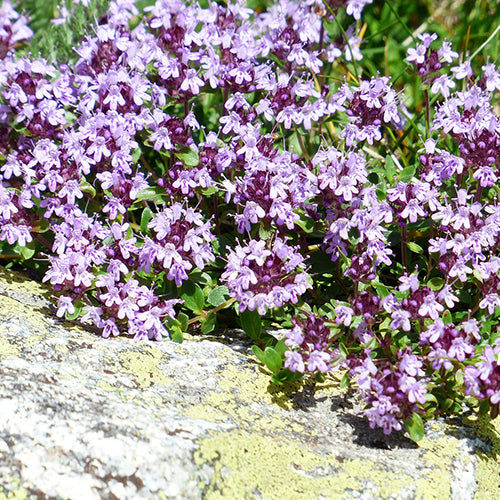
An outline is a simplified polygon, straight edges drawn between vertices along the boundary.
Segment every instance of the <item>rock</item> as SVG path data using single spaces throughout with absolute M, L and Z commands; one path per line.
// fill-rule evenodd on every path
M 388 436 L 369 428 L 353 395 L 342 392 L 335 377 L 323 385 L 305 385 L 295 392 L 290 388 L 283 390 L 270 384 L 269 374 L 256 362 L 242 336 L 211 338 L 193 336 L 180 345 L 169 341 L 137 343 L 127 338 L 101 339 L 96 333 L 56 318 L 50 290 L 7 270 L 0 270 L 0 499 L 51 498 L 79 499 L 244 499 L 451 499 L 496 498 L 499 485 L 497 453 L 500 449 L 498 430 L 490 423 L 435 422 L 427 425 L 426 435 L 417 445 L 401 434 Z

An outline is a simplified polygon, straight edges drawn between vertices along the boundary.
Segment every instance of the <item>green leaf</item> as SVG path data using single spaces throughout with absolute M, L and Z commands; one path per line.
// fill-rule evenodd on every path
M 94 187 L 88 182 L 86 181 L 82 181 L 79 186 L 81 191 L 90 195 L 91 198 L 94 198 L 96 195 L 96 191 Z
M 183 334 L 179 327 L 177 326 L 172 326 L 170 329 L 170 339 L 177 343 L 182 343 L 184 339 L 183 338 Z
M 227 286 L 219 286 L 215 288 L 210 291 L 207 298 L 207 302 L 212 306 L 217 307 L 221 305 L 228 300 L 229 296 L 229 291 Z
M 374 280 L 372 280 L 371 284 L 376 290 L 379 296 L 379 297 L 383 298 L 389 295 L 390 293 L 390 289 L 385 285 L 381 283 L 380 282 L 379 278 L 378 277 Z
M 206 188 L 203 188 L 202 190 L 202 194 L 207 197 L 211 196 L 217 192 L 218 190 L 216 186 L 211 185 Z
M 181 297 L 184 301 L 184 305 L 189 309 L 199 315 L 202 311 L 204 306 L 204 297 L 203 292 L 199 285 L 196 284 L 191 281 L 187 281 L 183 283 L 181 290 Z
M 255 345 L 252 346 L 252 351 L 259 361 L 264 364 L 265 362 L 264 351 L 259 347 Z
M 315 223 L 313 219 L 306 213 L 304 209 L 300 208 L 299 207 L 296 211 L 300 218 L 298 221 L 295 221 L 295 224 L 299 226 L 304 232 L 309 234 L 313 232 L 315 228 Z
M 339 345 L 338 345 L 340 353 L 341 353 L 342 357 L 346 358 L 349 354 L 349 352 L 347 348 L 343 342 L 339 342 Z
M 490 403 L 489 399 L 484 399 L 479 402 L 479 415 L 482 416 L 483 416 L 489 413 L 490 409 Z
M 30 242 L 25 246 L 21 246 L 17 243 L 14 247 L 14 250 L 22 256 L 24 260 L 28 260 L 32 258 L 36 252 L 35 246 L 34 242 Z
M 276 373 L 280 371 L 282 367 L 283 362 L 282 357 L 274 348 L 270 347 L 266 347 L 264 354 L 264 362 L 271 372 Z
M 190 148 L 182 148 L 181 152 L 174 154 L 185 166 L 190 167 L 196 167 L 199 163 L 199 158 L 198 153 L 194 150 Z
M 260 345 L 264 346 L 265 347 L 269 346 L 270 347 L 275 347 L 277 342 L 276 338 L 275 337 L 271 335 L 266 333 L 262 333 L 259 338 L 258 340 Z
M 141 221 L 140 226 L 141 230 L 144 234 L 148 232 L 147 224 L 150 222 L 154 215 L 152 211 L 149 207 L 145 207 L 143 210 L 141 217 Z
M 179 313 L 176 317 L 176 318 L 179 323 L 180 327 L 182 330 L 183 331 L 187 331 L 189 323 L 189 317 L 184 313 Z
M 315 224 L 313 220 L 310 218 L 303 217 L 294 223 L 301 228 L 304 232 L 309 234 L 313 232 L 315 228 Z
M 393 160 L 390 155 L 387 155 L 385 159 L 385 173 L 386 177 L 390 184 L 394 183 L 394 178 L 396 175 L 396 168 Z
M 349 371 L 346 371 L 339 385 L 340 389 L 343 389 L 349 386 L 350 380 L 350 376 Z
M 70 314 L 71 313 L 66 312 L 65 315 L 65 319 L 69 321 L 72 321 L 76 319 L 80 316 L 82 312 L 83 304 L 81 300 L 78 300 L 73 302 L 73 306 L 75 310 L 74 312 Z
M 385 201 L 387 196 L 387 193 L 385 189 L 380 187 L 376 189 L 376 195 L 378 200 L 381 201 Z
M 427 282 L 427 287 L 428 285 L 430 289 L 434 291 L 438 291 L 442 288 L 445 283 L 445 279 L 440 277 L 434 277 Z
M 454 400 L 450 398 L 446 398 L 442 404 L 441 403 L 441 407 L 445 410 L 448 410 L 453 406 L 455 402 Z
M 260 316 L 256 310 L 252 311 L 247 309 L 239 313 L 239 316 L 242 328 L 249 337 L 256 341 L 260 340 L 262 332 L 262 324 Z
M 405 421 L 405 426 L 410 436 L 413 441 L 417 442 L 422 439 L 425 433 L 424 424 L 419 414 L 414 412 L 410 418 Z
M 419 245 L 414 242 L 410 241 L 406 243 L 408 244 L 407 245 L 408 249 L 415 253 L 419 254 L 423 254 L 424 253 L 424 249 Z
M 405 168 L 399 173 L 398 178 L 399 181 L 407 183 L 411 181 L 414 176 L 416 172 L 416 167 L 414 166 L 409 166 Z
M 271 381 L 278 385 L 282 385 L 286 383 L 291 383 L 301 379 L 303 376 L 303 374 L 299 372 L 292 372 L 288 369 L 284 369 L 276 373 L 271 376 Z
M 442 315 L 442 320 L 444 324 L 448 324 L 453 322 L 453 318 L 450 311 L 447 309 L 445 309 Z
M 274 347 L 274 349 L 279 355 L 283 357 L 284 353 L 288 350 L 288 346 L 286 346 L 285 341 L 285 339 L 281 339 Z
M 347 266 L 350 266 L 350 259 L 341 251 L 343 250 L 338 249 L 339 256 L 342 263 Z
M 216 314 L 212 312 L 211 312 L 202 320 L 201 321 L 201 331 L 203 334 L 207 334 L 211 332 L 215 329 L 216 323 Z
M 133 164 L 137 164 L 142 154 L 141 148 L 135 148 L 137 149 L 133 150 L 131 154 L 132 158 Z
M 67 124 L 68 125 L 72 124 L 76 121 L 78 117 L 73 113 L 69 111 L 65 111 L 65 117 Z
M 152 201 L 156 203 L 161 204 L 166 200 L 166 194 L 165 189 L 158 186 L 153 187 L 149 187 L 142 190 L 137 193 L 136 201 Z

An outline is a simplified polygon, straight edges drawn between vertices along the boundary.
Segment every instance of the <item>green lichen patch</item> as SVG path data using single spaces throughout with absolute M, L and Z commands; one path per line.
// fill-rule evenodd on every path
M 0 328 L 0 358 L 4 357 L 13 356 L 17 356 L 21 353 L 22 348 L 19 342 L 14 338 L 8 337 L 2 333 Z
M 477 418 L 469 418 L 465 420 L 465 423 L 471 426 L 479 439 L 485 444 L 483 449 L 477 449 L 476 454 L 478 461 L 476 475 L 478 489 L 476 493 L 475 500 L 489 500 L 500 497 L 500 466 L 499 462 L 500 456 L 500 423 L 497 419 L 492 421 L 488 414 Z
M 46 317 L 34 307 L 24 304 L 23 302 L 4 295 L 0 295 L 0 316 L 4 322 L 10 319 L 16 319 L 21 316 L 32 325 L 38 328 L 42 332 L 46 331 L 46 326 L 48 323 Z
M 375 497 L 384 497 L 408 487 L 409 477 L 388 474 L 381 465 L 369 460 L 345 460 L 332 454 L 317 454 L 310 451 L 300 443 L 273 436 L 264 436 L 238 430 L 204 439 L 194 457 L 196 464 L 210 463 L 214 469 L 214 474 L 204 493 L 206 500 L 229 498 L 292 498 L 298 500 L 309 500 L 322 497 L 331 499 L 345 498 L 349 491 L 372 491 Z
M 29 498 L 27 490 L 23 488 L 18 489 L 9 491 L 0 491 L 0 500 L 26 500 Z
M 156 383 L 167 385 L 171 382 L 164 374 L 159 365 L 168 361 L 168 357 L 160 350 L 151 345 L 147 344 L 140 345 L 136 344 L 132 344 L 131 349 L 127 349 L 107 355 L 103 355 L 103 369 L 112 372 L 125 373 L 131 375 L 134 379 L 139 387 L 146 388 Z

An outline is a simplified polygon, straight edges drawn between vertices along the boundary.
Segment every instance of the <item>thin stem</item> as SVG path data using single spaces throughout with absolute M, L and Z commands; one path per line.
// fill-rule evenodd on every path
M 323 49 L 324 37 L 324 18 L 322 18 L 321 21 L 320 35 L 319 44 L 318 48 L 320 53 Z
M 207 311 L 202 311 L 202 313 L 188 321 L 188 325 L 190 325 L 200 321 L 207 317 L 210 313 L 215 313 L 222 309 L 226 308 L 232 304 L 236 301 L 236 298 L 231 298 L 226 301 L 222 304 L 214 308 Z
M 475 202 L 479 202 L 481 198 L 482 190 L 483 189 L 481 185 L 479 184 L 476 191 L 475 196 Z
M 141 162 L 152 175 L 154 179 L 157 183 L 158 180 L 158 177 L 153 170 L 146 159 L 143 153 L 141 156 Z
M 216 234 L 220 234 L 220 223 L 218 209 L 218 199 L 217 192 L 214 196 L 213 201 L 213 206 L 215 222 L 215 228 Z
M 335 13 L 330 5 L 324 0 L 323 1 L 325 6 L 333 17 L 344 38 L 351 57 L 352 66 L 354 71 L 355 78 L 358 83 L 360 79 L 354 56 L 354 53 L 350 45 L 350 43 L 346 33 L 340 22 L 339 22 Z
M 409 35 L 409 37 L 415 44 L 415 39 L 414 32 L 409 28 L 392 4 L 391 0 L 386 0 L 386 2 L 389 7 L 393 13 L 394 13 L 398 20 L 402 25 Z
M 32 233 L 35 238 L 36 239 L 46 247 L 47 249 L 52 250 L 52 244 L 45 238 L 39 233 Z
M 295 125 L 295 130 L 298 140 L 299 143 L 302 150 L 302 152 L 307 161 L 310 161 L 310 157 L 305 146 L 302 138 L 299 132 L 297 127 Z
M 495 29 L 484 43 L 469 57 L 469 61 L 470 60 L 474 59 L 483 48 L 490 43 L 490 42 L 496 35 L 500 30 L 500 23 Z
M 426 134 L 427 138 L 429 137 L 430 133 L 430 103 L 429 98 L 428 89 L 425 89 L 424 92 L 425 109 L 426 117 Z
M 406 223 L 403 223 L 402 229 L 401 246 L 402 262 L 403 268 L 406 273 L 407 269 L 407 227 Z
M 430 276 L 432 268 L 432 254 L 429 250 L 428 261 L 428 266 L 427 264 L 428 269 L 427 276 L 427 281 L 430 277 Z M 433 239 L 434 235 L 434 226 L 432 218 L 430 218 L 430 232 L 429 239 Z

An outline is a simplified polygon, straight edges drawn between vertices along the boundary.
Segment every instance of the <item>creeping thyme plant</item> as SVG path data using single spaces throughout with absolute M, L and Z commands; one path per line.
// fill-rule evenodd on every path
M 107 2 L 103 13 L 89 0 L 55 4 L 48 17 L 54 45 L 48 53 L 30 27 L 29 13 L 4 0 L 0 9 L 0 237 L 3 262 L 32 269 L 58 293 L 57 316 L 92 323 L 106 338 L 125 334 L 141 340 L 170 338 L 180 342 L 185 331 L 215 332 L 240 325 L 253 341 L 253 351 L 279 385 L 308 376 L 322 379 L 337 369 L 346 372 L 343 381 L 362 393 L 370 425 L 388 433 L 406 428 L 414 440 L 422 436 L 424 419 L 473 412 L 498 414 L 500 406 L 500 201 L 500 120 L 497 96 L 500 89 L 500 71 L 486 51 L 498 42 L 498 29 L 490 31 L 474 54 L 454 45 L 453 37 L 410 27 L 389 2 L 378 8 L 369 0 L 284 0 L 258 3 L 173 0 Z M 397 73 L 391 74 L 390 54 L 370 50 L 370 41 L 383 40 L 363 20 L 375 8 L 406 31 Z M 74 18 L 88 13 L 90 27 L 82 39 L 72 40 Z M 284 327 L 288 333 L 279 341 L 263 327 Z M 73 53 L 60 49 L 65 37 L 74 45 Z

